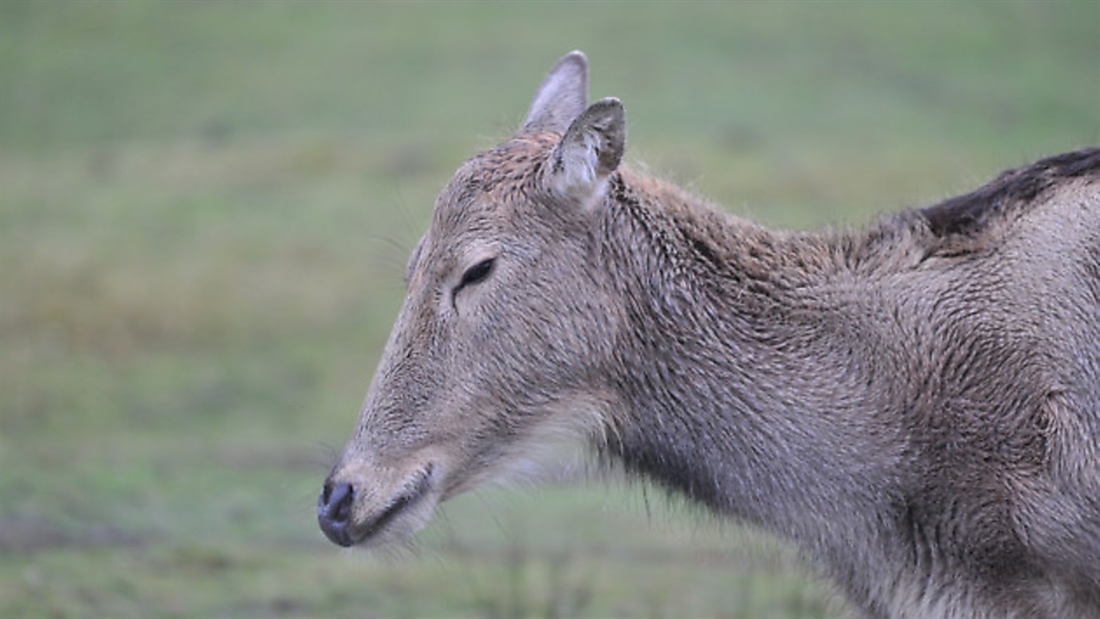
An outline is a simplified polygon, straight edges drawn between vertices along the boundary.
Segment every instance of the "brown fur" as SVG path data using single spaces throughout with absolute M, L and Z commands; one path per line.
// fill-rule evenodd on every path
M 341 545 L 382 543 L 409 534 L 427 521 L 439 502 L 524 464 L 542 446 L 563 435 L 590 442 L 604 459 L 664 485 L 724 515 L 748 521 L 800 544 L 868 616 L 1100 617 L 1100 148 L 1067 153 L 1007 173 L 977 191 L 922 209 L 882 218 L 859 232 L 781 233 L 725 214 L 691 194 L 621 167 L 626 118 L 617 99 L 586 104 L 586 61 L 578 52 L 564 58 L 545 80 L 524 126 L 513 139 L 465 163 L 439 198 L 431 226 L 409 261 L 407 296 L 363 407 L 360 423 L 320 497 L 319 518 L 324 533 Z

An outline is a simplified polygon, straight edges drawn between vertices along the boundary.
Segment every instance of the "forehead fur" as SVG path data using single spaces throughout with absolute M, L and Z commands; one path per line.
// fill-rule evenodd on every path
M 469 217 L 515 207 L 525 202 L 522 198 L 530 194 L 537 188 L 538 174 L 560 140 L 560 136 L 552 133 L 541 133 L 520 135 L 497 147 L 481 153 L 468 161 L 460 168 L 438 197 L 433 224 L 441 225 L 465 219 Z

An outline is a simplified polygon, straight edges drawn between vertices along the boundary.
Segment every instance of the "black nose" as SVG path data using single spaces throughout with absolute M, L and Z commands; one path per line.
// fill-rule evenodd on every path
M 341 546 L 348 547 L 354 543 L 348 531 L 348 526 L 354 500 L 354 488 L 348 483 L 333 483 L 327 480 L 318 501 L 318 521 L 321 529 L 328 539 Z

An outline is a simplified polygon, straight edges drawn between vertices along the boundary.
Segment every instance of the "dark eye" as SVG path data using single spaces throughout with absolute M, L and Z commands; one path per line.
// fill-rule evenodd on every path
M 467 286 L 479 283 L 485 279 L 491 272 L 493 268 L 495 260 L 493 257 L 480 262 L 469 268 L 464 272 L 460 282 L 455 291 L 456 292 Z

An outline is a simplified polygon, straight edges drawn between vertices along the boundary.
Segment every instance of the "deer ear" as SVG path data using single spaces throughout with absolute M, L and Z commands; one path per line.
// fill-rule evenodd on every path
M 549 182 L 553 190 L 561 195 L 574 197 L 589 203 L 603 192 L 607 178 L 619 167 L 624 151 L 626 130 L 624 108 L 617 98 L 605 98 L 593 104 L 571 123 L 553 156 Z
M 562 58 L 550 71 L 539 88 L 522 129 L 537 129 L 553 131 L 563 135 L 574 119 L 583 113 L 587 105 L 587 78 L 588 66 L 586 56 L 581 51 L 573 51 Z

